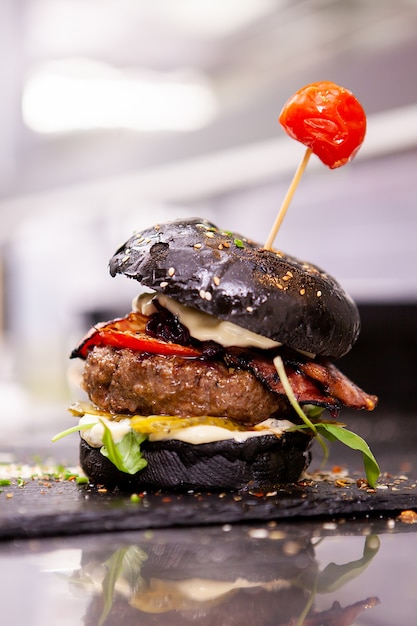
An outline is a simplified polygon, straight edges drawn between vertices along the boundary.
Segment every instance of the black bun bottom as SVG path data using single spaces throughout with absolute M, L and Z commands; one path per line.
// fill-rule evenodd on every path
M 230 440 L 197 445 L 193 445 L 176 440 L 157 442 L 145 442 L 141 447 L 148 464 L 144 469 L 133 475 L 121 472 L 101 453 L 99 448 L 92 448 L 82 438 L 80 445 L 80 464 L 87 477 L 94 483 L 112 489 L 117 487 L 121 490 L 130 492 L 181 491 L 195 490 L 202 491 L 237 491 L 249 489 L 271 490 L 282 484 L 295 483 L 311 461 L 309 449 L 312 439 L 304 433 L 290 432 L 278 437 L 271 435 L 253 437 L 241 443 Z

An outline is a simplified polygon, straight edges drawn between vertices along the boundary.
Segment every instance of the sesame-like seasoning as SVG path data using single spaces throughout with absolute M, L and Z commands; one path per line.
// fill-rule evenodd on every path
M 202 246 L 202 244 L 201 243 L 197 243 L 192 246 L 196 249 L 200 249 Z
M 221 243 L 218 245 L 218 249 L 221 250 L 223 249 L 223 244 Z
M 322 295 L 322 293 L 319 289 L 316 293 L 317 298 L 318 297 L 321 297 Z
M 212 231 L 209 231 L 205 232 L 205 234 L 208 238 L 212 238 L 214 237 L 214 233 Z
M 199 292 L 199 297 L 208 301 L 211 301 L 212 299 L 212 294 L 209 292 L 202 289 Z
M 160 287 L 163 288 L 164 288 L 168 286 L 168 282 L 167 281 L 163 281 L 160 283 Z
M 174 267 L 170 267 L 168 270 L 168 274 L 170 277 L 174 276 L 175 272 L 175 268 Z
M 306 291 L 305 288 L 301 288 L 303 289 L 300 289 L 299 293 L 301 294 L 299 295 L 303 295 L 301 296 L 305 295 Z
M 223 246 L 224 248 L 228 248 L 230 247 L 230 243 L 228 242 L 223 242 Z
M 289 281 L 291 278 L 292 277 L 288 275 L 284 275 L 282 278 L 283 281 Z
M 253 313 L 253 307 L 251 306 L 247 306 L 246 308 L 247 312 L 251 313 L 252 311 Z
M 213 279 L 214 284 L 217 286 L 219 286 L 220 282 L 220 278 L 218 276 L 214 276 Z

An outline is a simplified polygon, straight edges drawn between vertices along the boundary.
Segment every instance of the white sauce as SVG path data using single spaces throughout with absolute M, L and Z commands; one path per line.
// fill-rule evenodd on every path
M 212 601 L 217 599 L 234 590 L 273 586 L 276 589 L 287 588 L 290 586 L 288 581 L 278 580 L 267 583 L 263 583 L 259 581 L 250 581 L 244 578 L 239 578 L 234 581 L 220 581 L 197 578 L 193 578 L 182 581 L 168 583 L 169 589 L 178 593 L 183 597 L 193 601 L 202 602 Z
M 148 436 L 150 441 L 178 440 L 195 445 L 217 441 L 232 440 L 239 442 L 243 442 L 252 437 L 256 437 L 268 434 L 279 436 L 294 425 L 287 420 L 268 419 L 256 425 L 254 430 L 242 431 L 234 431 L 216 426 L 203 424 L 174 430 L 170 432 L 152 433 Z M 80 425 L 95 423 L 92 428 L 81 430 L 81 436 L 91 447 L 100 448 L 103 444 L 104 425 L 100 421 L 104 421 L 111 432 L 113 440 L 116 444 L 131 430 L 129 418 L 118 421 L 111 421 L 101 416 L 85 415 L 80 420 Z
M 254 347 L 262 349 L 267 349 L 279 346 L 283 344 L 243 328 L 233 323 L 221 320 L 204 312 L 183 305 L 171 298 L 162 294 L 144 293 L 134 299 L 132 305 L 133 311 L 149 316 L 157 310 L 152 302 L 155 297 L 161 305 L 175 315 L 182 324 L 187 327 L 192 337 L 201 341 L 212 340 L 225 347 L 233 346 L 248 347 Z
M 127 433 L 131 432 L 130 419 L 124 419 L 120 421 L 111 421 L 104 417 L 100 417 L 87 414 L 79 419 L 79 425 L 88 424 L 94 424 L 90 429 L 80 429 L 81 436 L 91 447 L 98 448 L 103 446 L 104 427 L 102 422 L 104 422 L 111 432 L 114 443 L 119 443 Z
M 254 430 L 242 431 L 238 430 L 234 431 L 217 426 L 203 424 L 181 429 L 173 430 L 168 433 L 153 433 L 149 435 L 149 441 L 178 440 L 195 445 L 217 441 L 233 440 L 240 443 L 245 441 L 252 437 L 258 437 L 267 434 L 272 434 L 279 436 L 294 424 L 286 420 L 277 420 L 269 419 L 257 425 Z

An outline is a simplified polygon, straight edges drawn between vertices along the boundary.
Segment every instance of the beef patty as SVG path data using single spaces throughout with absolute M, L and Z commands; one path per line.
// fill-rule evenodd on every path
M 277 413 L 282 417 L 291 411 L 286 398 L 269 391 L 251 372 L 241 369 L 229 368 L 221 361 L 188 359 L 175 356 L 153 355 L 105 346 L 96 346 L 89 352 L 84 370 L 83 385 L 91 400 L 99 407 L 109 412 L 148 415 L 217 416 L 227 417 L 246 424 L 254 424 L 260 422 Z

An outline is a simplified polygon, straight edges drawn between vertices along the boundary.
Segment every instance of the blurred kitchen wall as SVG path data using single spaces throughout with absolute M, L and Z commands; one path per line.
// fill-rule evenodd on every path
M 124 278 L 110 279 L 106 263 L 115 250 L 134 230 L 165 219 L 198 214 L 264 242 L 304 148 L 287 137 L 276 121 L 285 99 L 306 83 L 329 78 L 355 92 L 369 115 L 367 140 L 353 164 L 331 172 L 313 156 L 277 240 L 277 247 L 320 264 L 340 280 L 360 303 L 417 302 L 416 191 L 417 153 L 417 0 L 227 0 L 3 0 L 0 7 L 2 97 L 0 101 L 0 302 L 1 306 L 0 383 L 4 423 L 14 414 L 16 422 L 36 406 L 44 416 L 51 405 L 59 429 L 59 408 L 76 393 L 77 372 L 67 356 L 92 321 L 110 313 L 128 311 L 137 286 Z

